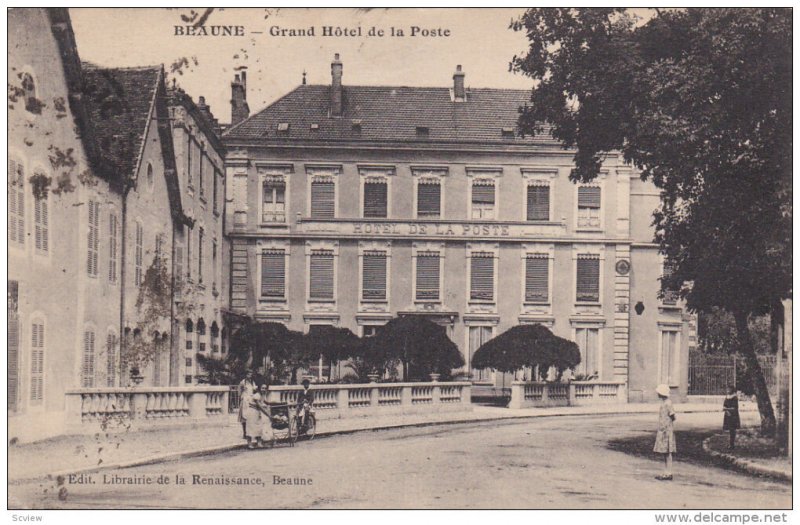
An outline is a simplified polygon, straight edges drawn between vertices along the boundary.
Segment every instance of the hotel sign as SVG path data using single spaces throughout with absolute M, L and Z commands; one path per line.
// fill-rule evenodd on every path
M 297 233 L 334 235 L 343 237 L 430 238 L 438 239 L 479 237 L 489 239 L 537 237 L 562 235 L 565 231 L 565 224 L 552 222 L 542 223 L 512 222 L 428 221 L 410 221 L 406 222 L 350 220 L 322 221 L 304 219 L 297 223 Z

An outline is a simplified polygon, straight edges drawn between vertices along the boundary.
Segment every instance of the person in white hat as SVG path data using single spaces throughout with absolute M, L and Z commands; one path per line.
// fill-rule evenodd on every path
M 675 413 L 673 405 L 670 399 L 670 390 L 668 385 L 664 384 L 659 384 L 655 390 L 662 402 L 660 406 L 658 428 L 653 451 L 664 455 L 665 463 L 665 470 L 663 474 L 656 476 L 656 479 L 663 480 L 672 480 L 672 454 L 676 452 L 676 443 L 673 429 L 675 417 Z

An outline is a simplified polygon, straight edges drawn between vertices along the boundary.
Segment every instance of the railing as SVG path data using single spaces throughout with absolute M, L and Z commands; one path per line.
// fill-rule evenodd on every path
M 152 424 L 199 420 L 208 420 L 225 418 L 230 410 L 230 386 L 208 386 L 206 387 L 144 387 L 122 388 L 94 388 L 70 390 L 65 394 L 67 430 L 87 429 L 97 423 L 104 427 L 112 424 L 116 420 L 132 424 Z
M 471 410 L 470 393 L 471 384 L 467 382 L 433 382 L 431 383 L 380 383 L 358 384 L 316 385 L 311 387 L 318 419 L 344 418 L 370 415 L 467 410 Z M 270 386 L 268 396 L 268 402 L 294 404 L 302 387 L 298 386 Z
M 698 352 L 691 352 L 689 360 L 689 377 L 688 394 L 693 395 L 727 395 L 729 386 L 737 386 L 737 382 L 743 370 L 744 365 L 742 356 L 722 354 L 705 354 Z M 772 355 L 757 355 L 770 395 L 774 396 L 777 392 L 775 379 L 776 357 Z
M 627 401 L 624 382 L 614 382 L 596 381 L 581 382 L 575 381 L 568 383 L 533 382 L 514 381 L 511 386 L 511 400 L 508 408 L 518 408 L 589 405 L 596 404 L 623 403 Z

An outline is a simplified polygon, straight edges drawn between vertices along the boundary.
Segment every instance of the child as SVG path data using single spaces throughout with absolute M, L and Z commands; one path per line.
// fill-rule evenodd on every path
M 673 429 L 673 425 L 675 418 L 675 412 L 671 400 L 669 399 L 670 393 L 669 385 L 661 384 L 655 390 L 662 402 L 660 407 L 659 416 L 658 428 L 655 441 L 654 452 L 664 454 L 665 460 L 665 469 L 664 474 L 655 477 L 659 480 L 672 480 L 672 454 L 676 452 L 676 443 Z
M 723 421 L 723 431 L 728 430 L 730 433 L 729 449 L 733 450 L 735 446 L 736 431 L 740 426 L 740 422 L 738 402 L 738 398 L 735 386 L 730 386 L 728 393 L 723 403 L 724 418 Z

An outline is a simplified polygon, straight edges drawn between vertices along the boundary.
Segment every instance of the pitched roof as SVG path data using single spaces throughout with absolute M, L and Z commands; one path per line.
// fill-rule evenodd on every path
M 466 102 L 452 102 L 450 88 L 371 86 L 343 86 L 343 117 L 329 118 L 329 103 L 330 85 L 301 85 L 263 110 L 227 130 L 222 137 L 227 140 L 255 140 L 279 143 L 349 141 L 384 142 L 469 143 L 528 144 L 553 141 L 547 136 L 521 137 L 516 133 L 520 107 L 526 105 L 530 98 L 530 91 L 484 88 L 468 89 Z M 279 131 L 279 125 L 288 124 L 288 130 Z M 426 138 L 418 128 L 428 128 Z
M 111 161 L 122 176 L 133 180 L 147 130 L 149 119 L 161 78 L 161 66 L 117 69 L 101 68 L 84 62 L 83 67 L 84 93 L 101 151 L 106 158 Z

